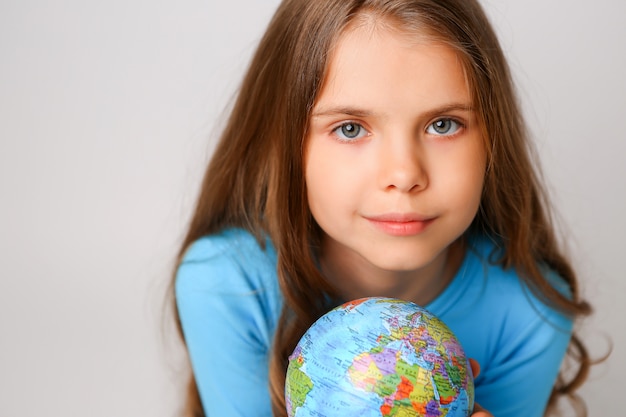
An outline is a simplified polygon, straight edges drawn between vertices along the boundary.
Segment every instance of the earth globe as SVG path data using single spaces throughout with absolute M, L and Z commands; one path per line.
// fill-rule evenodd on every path
M 288 417 L 336 417 L 357 416 L 361 417 L 388 416 L 468 417 L 474 405 L 474 384 L 469 362 L 461 345 L 451 330 L 437 317 L 415 304 L 397 299 L 371 297 L 348 302 L 330 311 L 315 322 L 303 336 L 290 357 L 286 377 L 285 395 Z

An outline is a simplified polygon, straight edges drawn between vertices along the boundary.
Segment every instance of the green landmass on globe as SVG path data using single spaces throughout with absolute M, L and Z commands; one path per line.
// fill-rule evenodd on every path
M 314 323 L 303 336 L 290 357 L 286 378 L 285 394 L 288 416 L 293 417 L 383 416 L 408 417 L 465 417 L 470 416 L 474 401 L 474 386 L 468 360 L 461 345 L 451 330 L 438 318 L 416 304 L 395 299 L 371 297 L 348 302 L 330 311 Z

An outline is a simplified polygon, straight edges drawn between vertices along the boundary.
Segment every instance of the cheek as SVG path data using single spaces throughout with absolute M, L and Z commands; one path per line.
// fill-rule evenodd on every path
M 309 206 L 315 218 L 322 213 L 331 213 L 335 210 L 339 209 L 345 204 L 347 195 L 350 191 L 350 187 L 347 183 L 346 177 L 346 173 L 332 165 L 328 164 L 322 164 L 318 165 L 309 165 L 305 172 L 305 179 L 307 187 L 307 193 Z
M 305 179 L 307 187 L 307 195 L 310 212 L 317 223 L 327 234 L 336 235 L 346 228 L 351 223 L 354 213 L 358 211 L 361 204 L 363 193 L 363 187 L 362 174 L 354 164 L 346 163 L 351 159 L 342 149 L 338 149 L 331 146 L 323 146 L 317 145 L 309 147 L 305 167 Z
M 352 159 L 337 146 L 327 142 L 322 138 L 314 138 L 312 142 L 307 149 L 305 156 L 305 179 L 307 186 L 310 205 L 316 204 L 318 199 L 322 201 L 326 200 L 331 201 L 335 199 L 335 205 L 341 201 L 340 197 L 345 193 L 349 193 L 355 187 L 355 168 L 346 162 Z
M 471 208 L 475 211 L 477 210 L 481 200 L 484 185 L 486 164 L 485 166 L 485 156 L 482 150 L 476 152 L 472 158 L 467 162 L 466 171 L 466 177 L 464 182 L 464 186 L 466 194 L 465 198 Z
M 482 146 L 471 146 L 458 152 L 453 155 L 448 155 L 444 163 L 442 160 L 441 170 L 437 178 L 442 181 L 441 186 L 439 189 L 447 200 L 453 205 L 461 208 L 465 207 L 470 212 L 476 210 L 481 200 L 482 193 L 485 176 L 486 162 L 485 155 Z
M 310 209 L 315 219 L 319 221 L 324 212 L 328 210 L 328 205 L 333 199 L 334 189 L 338 173 L 334 172 L 333 163 L 328 158 L 324 158 L 324 152 L 320 147 L 315 145 L 308 147 L 305 157 L 305 180 L 307 188 L 307 196 Z

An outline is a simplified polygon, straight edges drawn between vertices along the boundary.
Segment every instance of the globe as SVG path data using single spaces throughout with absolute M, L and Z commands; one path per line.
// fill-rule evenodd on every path
M 468 360 L 461 345 L 451 330 L 440 319 L 414 303 L 388 298 L 365 298 L 346 303 L 330 311 L 315 322 L 305 333 L 290 356 L 286 377 L 285 395 L 288 417 L 400 416 L 465 417 L 471 414 L 474 401 L 474 383 Z

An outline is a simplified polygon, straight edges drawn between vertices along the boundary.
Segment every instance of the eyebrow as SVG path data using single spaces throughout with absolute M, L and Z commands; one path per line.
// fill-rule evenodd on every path
M 311 113 L 311 117 L 325 117 L 343 115 L 362 118 L 374 116 L 378 116 L 379 114 L 370 110 L 356 107 L 346 106 L 337 106 L 333 107 L 316 109 Z M 471 104 L 463 103 L 450 103 L 429 110 L 424 113 L 425 116 L 430 117 L 440 114 L 455 111 L 473 112 L 475 109 Z
M 310 117 L 321 117 L 328 116 L 345 115 L 357 117 L 369 117 L 375 115 L 375 113 L 371 111 L 364 109 L 354 107 L 344 106 L 336 106 L 338 107 L 324 108 L 318 109 L 313 111 Z

